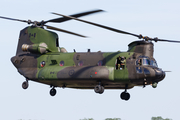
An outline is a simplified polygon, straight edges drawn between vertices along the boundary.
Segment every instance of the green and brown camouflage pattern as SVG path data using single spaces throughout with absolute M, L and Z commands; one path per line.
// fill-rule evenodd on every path
M 165 77 L 165 73 L 157 67 L 148 65 L 144 66 L 140 66 L 136 64 L 138 59 L 144 56 L 151 60 L 155 60 L 153 57 L 153 52 L 154 50 L 152 42 L 142 41 L 136 41 L 129 44 L 129 48 L 127 52 L 85 52 L 79 53 L 77 52 L 69 53 L 63 48 L 59 48 L 58 37 L 56 33 L 49 31 L 42 29 L 44 28 L 31 26 L 23 29 L 20 33 L 16 56 L 12 57 L 11 60 L 14 65 L 17 69 L 19 73 L 25 77 L 26 79 L 56 87 L 64 87 L 84 89 L 94 89 L 95 85 L 99 84 L 99 82 L 107 89 L 125 89 L 127 84 L 129 89 L 135 86 L 143 86 L 146 79 L 147 85 L 152 83 L 161 81 Z M 126 57 L 126 64 L 124 70 L 116 70 L 116 59 L 120 56 Z M 41 61 L 45 61 L 45 66 L 41 66 Z M 143 73 L 137 73 L 137 69 L 141 69 Z M 150 74 L 145 74 L 145 70 L 149 70 Z M 62 67 L 60 64 L 62 60 L 64 62 Z M 83 64 L 82 66 L 79 64 Z

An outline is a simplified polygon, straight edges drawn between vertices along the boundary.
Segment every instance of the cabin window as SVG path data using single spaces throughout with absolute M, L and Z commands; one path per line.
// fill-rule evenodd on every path
M 44 67 L 45 65 L 45 61 L 42 61 L 40 64 L 41 67 Z
M 62 66 L 64 66 L 64 61 L 61 61 L 59 65 Z
M 83 66 L 83 61 L 80 61 L 78 64 L 78 66 Z
M 136 72 L 139 73 L 143 73 L 142 68 L 140 67 L 136 67 Z
M 102 66 L 103 62 L 101 60 L 98 62 L 98 66 Z

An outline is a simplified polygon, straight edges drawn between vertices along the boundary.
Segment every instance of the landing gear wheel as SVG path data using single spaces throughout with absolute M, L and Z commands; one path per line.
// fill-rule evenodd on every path
M 126 92 L 122 92 L 120 96 L 123 101 L 126 95 Z
M 122 100 L 126 100 L 126 101 L 130 99 L 130 94 L 126 92 L 122 92 L 120 96 Z
M 27 89 L 29 85 L 28 82 L 29 81 L 24 81 L 22 84 L 22 88 L 25 89 Z
M 126 99 L 126 101 L 130 99 L 130 94 L 128 93 L 126 93 L 125 101 Z
M 101 91 L 98 93 L 101 94 L 104 92 L 104 88 L 105 87 L 101 86 Z
M 97 93 L 100 93 L 102 88 L 101 85 L 97 85 L 94 87 L 94 91 Z
M 52 88 L 50 91 L 50 95 L 53 96 L 57 95 L 56 94 L 56 89 Z
M 130 95 L 127 91 L 128 87 L 128 84 L 126 84 L 125 87 L 125 91 L 120 94 L 120 98 L 123 100 L 127 100 L 126 101 L 130 99 Z
M 100 85 L 96 85 L 94 89 L 95 92 L 101 94 L 104 92 L 104 87 Z
M 155 81 L 152 85 L 153 88 L 156 88 L 158 83 L 156 82 Z

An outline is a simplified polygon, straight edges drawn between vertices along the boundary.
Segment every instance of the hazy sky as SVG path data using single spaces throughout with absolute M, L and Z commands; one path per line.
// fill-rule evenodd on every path
M 157 61 L 160 68 L 171 71 L 170 73 L 166 73 L 166 78 L 158 84 L 158 88 L 154 89 L 150 86 L 144 88 L 138 87 L 128 90 L 131 95 L 130 101 L 124 101 L 120 99 L 120 93 L 125 90 L 106 90 L 102 95 L 94 93 L 94 90 L 87 90 L 67 89 L 57 88 L 57 93 L 55 97 L 51 97 L 49 94 L 50 87 L 46 85 L 37 83 L 30 81 L 28 90 L 22 89 L 21 85 L 25 78 L 19 74 L 9 59 L 15 55 L 20 30 L 27 26 L 28 24 L 0 19 L 0 30 L 1 38 L 0 42 L 1 60 L 0 58 L 1 68 L 0 93 L 1 97 L 0 108 L 0 120 L 17 120 L 21 119 L 26 120 L 77 120 L 85 118 L 93 118 L 96 120 L 102 120 L 106 118 L 120 118 L 123 120 L 150 120 L 152 116 L 161 116 L 164 118 L 170 118 L 174 120 L 179 120 L 180 102 L 180 80 L 179 76 L 180 72 L 180 61 L 180 44 L 159 42 L 153 44 L 155 45 L 154 57 Z M 105 25 L 137 34 L 141 34 L 146 36 L 172 40 L 180 40 L 180 14 L 180 0 L 145 0 L 136 0 L 132 1 L 128 0 L 49 0 L 31 0 L 27 1 L 23 0 L 0 0 L 0 16 L 4 16 L 9 17 L 28 20 L 28 19 L 40 21 L 52 19 L 59 16 L 54 15 L 49 12 L 55 12 L 68 15 L 95 9 L 102 9 L 107 12 L 104 12 L 88 16 L 82 17 L 83 19 Z M 90 38 L 82 38 L 59 32 L 58 33 L 60 40 L 60 46 L 66 48 L 68 52 L 73 52 L 73 48 L 78 52 L 86 52 L 89 48 L 94 52 L 101 50 L 101 51 L 106 52 L 127 51 L 129 43 L 138 39 L 134 37 L 113 32 L 77 21 L 72 20 L 64 23 L 57 24 L 47 23 L 49 25 L 68 30 L 88 36 Z

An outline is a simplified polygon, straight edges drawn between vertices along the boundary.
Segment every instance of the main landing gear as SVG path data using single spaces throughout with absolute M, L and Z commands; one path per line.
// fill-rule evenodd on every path
M 28 80 L 29 79 L 25 79 L 27 80 L 22 83 L 22 87 L 23 89 L 27 89 L 29 85 Z M 53 88 L 50 90 L 50 95 L 53 96 L 57 95 L 56 94 L 56 90 L 54 86 L 50 86 Z
M 120 98 L 123 100 L 127 100 L 126 101 L 130 99 L 130 95 L 127 91 L 128 85 L 127 83 L 125 86 L 125 91 L 120 94 Z M 100 84 L 95 86 L 94 89 L 95 92 L 101 94 L 104 92 L 104 88 L 101 84 L 100 82 Z
M 27 80 L 22 83 L 22 87 L 23 89 L 27 89 L 29 85 L 28 80 L 29 79 L 25 79 Z
M 130 99 L 130 94 L 129 93 L 124 91 L 125 92 L 122 92 L 120 96 L 122 100 L 126 100 L 126 101 Z
M 120 94 L 120 98 L 123 100 L 127 100 L 126 101 L 130 99 L 130 95 L 127 91 L 128 85 L 126 85 L 125 90 L 125 91 Z
M 94 87 L 94 91 L 97 93 L 102 94 L 104 91 L 104 87 L 101 85 L 97 85 Z
M 57 95 L 56 94 L 56 90 L 54 86 L 50 91 L 50 95 L 53 96 Z

